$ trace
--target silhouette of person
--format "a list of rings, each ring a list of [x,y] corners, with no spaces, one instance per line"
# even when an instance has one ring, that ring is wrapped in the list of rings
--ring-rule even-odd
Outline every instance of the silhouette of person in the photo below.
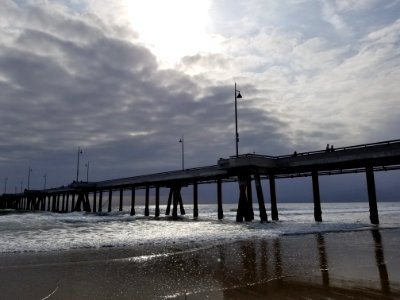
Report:
[[[326,147],[326,152],[329,152],[329,144],[327,144]]]
[[[331,145],[330,151],[332,152],[336,151],[334,149],[334,147],[335,146]]]

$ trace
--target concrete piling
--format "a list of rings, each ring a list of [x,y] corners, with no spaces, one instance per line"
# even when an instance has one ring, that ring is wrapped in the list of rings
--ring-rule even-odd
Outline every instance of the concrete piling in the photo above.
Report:
[[[224,218],[222,202],[222,181],[223,180],[219,179],[217,181],[217,193],[218,211],[218,219],[221,220]]]
[[[103,194],[103,190],[99,190],[99,199],[98,208],[98,212],[102,212],[102,204]]]
[[[368,166],[367,165],[366,170],[367,187],[368,191],[369,206],[370,214],[370,220],[372,224],[379,224],[379,218],[377,204],[376,192],[374,175],[374,171],[372,166]]]
[[[261,182],[260,176],[259,174],[255,174],[254,177],[257,195],[257,196],[259,207],[260,218],[261,222],[268,222],[268,219],[265,207],[264,199]]]
[[[123,209],[123,188],[120,188],[119,207],[119,211],[122,211]]]
[[[316,171],[312,171],[312,183],[313,189],[314,209],[314,218],[316,222],[322,222],[322,216],[320,198],[319,185],[318,172]]]
[[[276,221],[279,220],[277,205],[276,193],[275,176],[274,174],[270,174],[269,177],[270,192],[271,210],[271,214],[272,220]]]
[[[112,210],[112,196],[113,192],[112,189],[109,189],[108,202],[108,212],[111,212]]]
[[[160,196],[160,187],[158,186],[156,186],[155,204],[155,217],[159,217],[160,215],[160,207],[159,209],[160,202],[159,204]]]
[[[145,190],[145,209],[144,214],[145,216],[149,216],[149,192],[150,188],[147,184]]]
[[[130,214],[131,216],[135,215],[135,190],[136,192],[135,187],[132,187],[131,190],[131,210]]]
[[[197,181],[193,183],[193,218],[198,218],[198,185]]]
[[[167,204],[165,215],[170,215],[170,211],[171,203],[173,195],[173,189],[171,186],[170,188]]]
[[[97,192],[95,189],[93,192],[93,212],[96,212],[97,210]]]

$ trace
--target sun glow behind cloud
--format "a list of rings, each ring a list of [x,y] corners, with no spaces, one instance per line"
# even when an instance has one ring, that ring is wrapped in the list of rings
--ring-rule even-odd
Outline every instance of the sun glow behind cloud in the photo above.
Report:
[[[207,25],[209,21],[208,12],[210,5],[210,0],[172,0],[168,1],[158,0],[134,1],[126,0],[125,4],[130,21],[135,31],[139,32],[139,40],[152,50],[153,52],[164,65],[171,66],[178,62],[184,55],[192,55],[202,51],[213,52],[218,50],[218,38],[207,33]]]

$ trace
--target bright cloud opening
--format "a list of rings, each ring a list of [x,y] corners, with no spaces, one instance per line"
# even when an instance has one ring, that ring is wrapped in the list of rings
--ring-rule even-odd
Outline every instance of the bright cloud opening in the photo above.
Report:
[[[139,34],[139,40],[152,50],[162,63],[170,66],[176,64],[184,55],[192,55],[202,51],[213,52],[218,50],[218,40],[207,32],[207,25],[209,21],[208,11],[210,6],[210,1],[206,0],[172,0],[168,1],[158,0],[148,0],[146,1],[126,1],[125,3],[128,15],[133,27]]]

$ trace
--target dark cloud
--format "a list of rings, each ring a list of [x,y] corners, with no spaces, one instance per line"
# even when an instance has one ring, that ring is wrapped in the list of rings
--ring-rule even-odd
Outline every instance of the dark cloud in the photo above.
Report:
[[[232,155],[234,151],[234,112],[232,86],[210,85],[203,87],[193,78],[178,71],[159,69],[155,58],[148,49],[133,42],[108,33],[113,30],[101,30],[105,25],[95,18],[82,18],[54,15],[45,7],[25,7],[23,13],[30,22],[19,28],[12,41],[0,47],[0,98],[2,109],[0,113],[1,132],[0,151],[7,160],[3,162],[2,175],[10,178],[9,182],[18,182],[24,179],[27,168],[31,165],[35,175],[48,172],[48,183],[56,185],[67,184],[75,178],[77,146],[81,146],[84,150],[82,161],[90,160],[92,179],[102,179],[176,169],[180,168],[181,147],[178,142],[181,135],[185,134],[187,167],[215,164],[219,157]],[[265,148],[255,146],[260,139],[271,144],[272,139],[283,140],[278,131],[279,123],[276,118],[270,118],[259,110],[248,107],[241,110],[241,120],[250,119],[254,124],[241,123],[255,127],[255,131],[243,130],[242,151]],[[37,187],[42,179],[40,175],[32,184]]]

